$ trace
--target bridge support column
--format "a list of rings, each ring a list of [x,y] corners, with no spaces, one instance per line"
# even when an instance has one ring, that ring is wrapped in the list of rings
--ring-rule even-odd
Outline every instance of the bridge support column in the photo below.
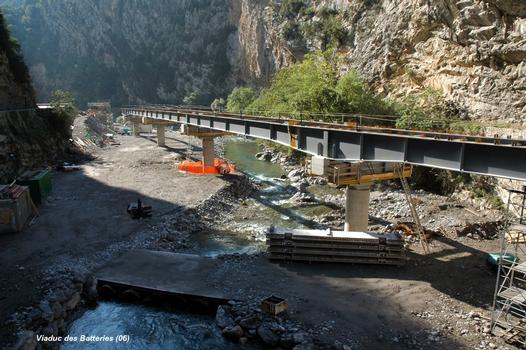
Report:
[[[141,124],[137,122],[133,122],[132,126],[132,130],[133,136],[137,136],[136,137],[140,136],[140,126]]]
[[[157,144],[159,147],[163,147],[166,145],[165,140],[165,125],[159,124],[156,125],[157,135]]]
[[[365,185],[347,186],[346,191],[346,201],[345,224],[344,231],[368,231],[368,216],[371,184],[363,184]]]
[[[214,150],[214,138],[212,137],[203,137],[202,139],[201,137],[202,143],[202,160],[203,166],[214,166],[215,153]]]

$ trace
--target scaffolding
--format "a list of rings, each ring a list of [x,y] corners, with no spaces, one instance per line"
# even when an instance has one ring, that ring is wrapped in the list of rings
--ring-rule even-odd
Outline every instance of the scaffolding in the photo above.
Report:
[[[526,347],[526,219],[525,215],[526,193],[526,185],[520,190],[509,189],[506,220],[504,227],[500,234],[501,251],[498,257],[498,270],[493,305],[491,325],[493,334],[502,337],[506,342],[516,344],[524,348]]]
[[[394,168],[396,169],[395,173],[398,173],[405,196],[414,222],[416,231],[425,254],[429,254],[430,252],[429,243],[425,235],[425,231],[421,223],[420,218],[416,209],[415,201],[413,199],[412,195],[411,188],[404,173],[404,169],[406,168],[406,164],[399,164]]]

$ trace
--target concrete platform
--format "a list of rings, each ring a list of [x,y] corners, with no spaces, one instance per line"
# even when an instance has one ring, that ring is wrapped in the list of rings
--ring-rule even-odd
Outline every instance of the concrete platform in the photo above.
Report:
[[[225,302],[232,298],[224,294],[222,290],[207,283],[207,277],[222,264],[220,260],[194,255],[145,250],[133,250],[111,261],[95,273],[99,285],[106,284],[123,286],[167,294],[181,295],[211,299],[218,302]]]

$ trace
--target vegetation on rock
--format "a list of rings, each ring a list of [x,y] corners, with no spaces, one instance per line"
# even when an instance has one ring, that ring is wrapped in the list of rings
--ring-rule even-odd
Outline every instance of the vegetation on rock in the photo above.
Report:
[[[227,104],[227,109],[229,112],[242,113],[252,104],[256,97],[255,92],[251,88],[245,87],[238,87],[234,89],[228,97]]]
[[[75,104],[75,100],[71,92],[66,91],[62,90],[55,90],[52,95],[51,105],[53,109],[54,118],[55,126],[56,130],[61,132],[65,134],[69,134],[75,118],[77,116],[78,112]]]
[[[338,69],[338,57],[333,50],[306,55],[303,61],[279,71],[272,81],[270,86],[262,91],[258,99],[251,103],[247,110],[272,115],[288,113],[306,118],[316,119],[323,118],[327,119],[336,114],[349,113],[361,113],[374,115],[381,114],[389,114],[393,112],[392,106],[382,99],[375,96],[354,71],[341,75]]]
[[[277,73],[269,86],[261,91],[258,98],[250,103],[254,95],[250,88],[236,88],[228,98],[228,110],[234,112],[245,111],[249,113],[273,116],[285,115],[298,118],[331,121],[345,119],[367,125],[387,126],[408,129],[456,132],[471,134],[480,134],[482,127],[477,123],[460,119],[461,111],[453,104],[445,100],[441,93],[432,89],[427,89],[421,93],[410,95],[400,100],[395,101],[376,95],[355,70],[342,73],[340,58],[335,50],[307,54],[302,61],[281,70]]]
[[[282,36],[285,40],[300,43],[306,48],[313,45],[319,49],[324,50],[331,48],[336,48],[344,45],[347,39],[348,33],[341,19],[346,14],[334,9],[327,7],[317,7],[313,5],[312,1],[306,0],[285,0],[281,4],[277,5],[276,12],[280,18],[285,23],[281,32]]]

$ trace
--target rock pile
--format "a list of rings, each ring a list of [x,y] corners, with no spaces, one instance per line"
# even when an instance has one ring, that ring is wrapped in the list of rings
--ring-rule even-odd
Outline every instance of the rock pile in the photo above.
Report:
[[[470,238],[479,239],[493,239],[497,238],[499,233],[504,229],[505,223],[501,221],[488,221],[490,222],[473,223],[475,224],[468,225],[462,229],[457,231],[457,236],[465,236]]]
[[[64,279],[60,285],[51,290],[39,304],[33,307],[28,307],[24,311],[14,314],[11,320],[16,325],[17,329],[23,329],[19,332],[18,341],[12,349],[29,350],[36,349],[38,344],[46,349],[58,348],[58,342],[37,342],[37,334],[52,338],[65,334],[67,327],[67,318],[80,306],[95,302],[98,297],[97,288],[97,280],[91,275],[86,275],[78,273],[71,273],[69,277]]]
[[[244,175],[233,175],[230,179],[230,183],[219,191],[215,193],[196,207],[186,210],[183,215],[177,215],[173,221],[172,228],[178,232],[189,233],[199,232],[206,228],[211,222],[217,223],[227,219],[229,214],[247,197],[256,190],[257,185]]]
[[[263,151],[256,154],[255,157],[260,160],[282,165],[285,169],[289,169],[294,166],[299,164],[301,155],[295,152],[289,153],[279,151],[277,148],[271,147],[266,147]]]
[[[250,304],[242,302],[233,301],[229,301],[228,304],[219,306],[216,315],[216,323],[218,327],[222,329],[222,333],[224,337],[239,344],[256,343],[260,343],[270,347],[279,347],[283,349],[292,349],[296,350],[305,349],[314,349],[315,345],[313,340],[306,332],[301,329],[301,325],[287,318],[287,316],[271,316],[266,314],[254,303]]]

